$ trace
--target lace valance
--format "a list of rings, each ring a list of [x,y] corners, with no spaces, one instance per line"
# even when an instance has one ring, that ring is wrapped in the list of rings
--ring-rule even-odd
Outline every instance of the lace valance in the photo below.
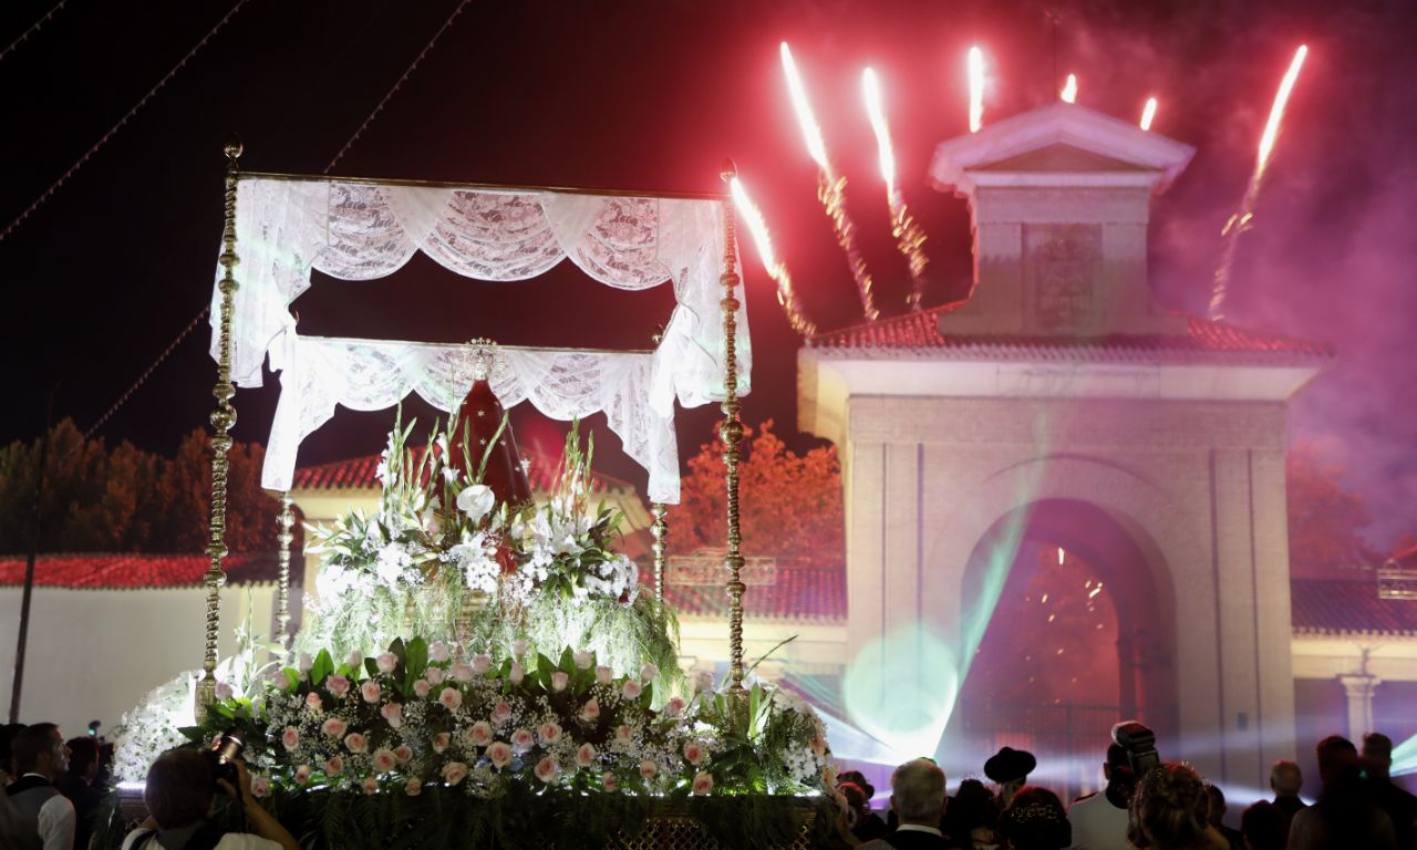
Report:
[[[280,347],[272,350],[272,367],[281,370],[281,394],[263,468],[262,485],[269,490],[289,491],[300,442],[333,417],[336,405],[366,411],[390,408],[412,393],[446,413],[455,410],[473,381],[469,346],[462,345],[297,336],[292,328],[285,333]],[[491,387],[506,408],[528,399],[540,412],[555,419],[568,420],[604,412],[609,428],[621,439],[625,453],[649,471],[648,495],[652,502],[678,503],[680,490],[679,463],[673,417],[673,386],[656,378],[659,354],[540,349],[498,346],[490,378]]]
[[[567,257],[596,281],[621,289],[638,290],[672,281],[677,302],[657,350],[658,378],[687,407],[722,398],[724,367],[719,275],[724,254],[722,204],[713,200],[606,196],[537,191],[470,189],[251,176],[239,182],[236,214],[238,267],[233,332],[233,380],[242,387],[260,387],[262,360],[293,328],[289,305],[309,287],[312,269],[343,280],[366,280],[392,274],[418,250],[459,275],[487,281],[517,281],[535,277]],[[748,393],[751,357],[745,310],[738,317],[739,394]],[[212,354],[217,355],[220,293],[214,289]]]

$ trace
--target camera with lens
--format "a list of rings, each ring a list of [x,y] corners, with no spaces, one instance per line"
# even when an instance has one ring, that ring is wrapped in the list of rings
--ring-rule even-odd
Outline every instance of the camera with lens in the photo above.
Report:
[[[202,753],[211,763],[215,780],[225,780],[234,788],[240,789],[237,767],[233,762],[240,757],[244,749],[244,742],[232,732],[226,732],[207,750]],[[221,790],[220,785],[216,785],[217,790]]]
[[[1160,765],[1160,757],[1155,745],[1156,736],[1153,731],[1137,720],[1119,722],[1113,727],[1112,736],[1115,743],[1126,751],[1132,774],[1138,781],[1152,769]]]

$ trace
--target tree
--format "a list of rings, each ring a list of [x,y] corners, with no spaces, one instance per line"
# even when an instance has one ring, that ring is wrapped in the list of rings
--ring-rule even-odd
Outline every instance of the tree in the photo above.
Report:
[[[791,451],[772,431],[773,420],[765,421],[756,435],[745,428],[745,455],[739,463],[742,542],[744,554],[806,560],[828,566],[844,562],[844,511],[839,459],[834,445],[812,449],[801,455]],[[699,453],[688,462],[689,473],[682,481],[681,504],[672,507],[668,516],[670,552],[681,553],[726,545],[726,513],[725,471],[722,442],[715,440],[701,446]]]
[[[1341,482],[1342,466],[1327,460],[1318,446],[1310,442],[1299,442],[1290,449],[1286,463],[1290,560],[1291,572],[1298,575],[1371,566],[1382,560],[1365,542],[1362,531],[1371,520],[1362,497],[1344,488]]]
[[[206,550],[210,478],[210,451],[206,433],[199,428],[184,438],[175,459],[168,459],[123,442],[110,451],[101,439],[85,439],[72,420],[65,419],[51,429],[41,508],[40,552],[158,552],[198,553]],[[277,502],[260,489],[259,477],[265,451],[261,445],[236,443],[229,452],[227,547],[232,552],[275,551]],[[0,448],[0,553],[26,553],[31,543],[30,521],[42,441],[27,443],[17,441]]]

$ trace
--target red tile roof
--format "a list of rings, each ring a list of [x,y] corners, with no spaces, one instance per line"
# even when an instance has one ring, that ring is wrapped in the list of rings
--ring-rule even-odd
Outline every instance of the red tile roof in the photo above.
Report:
[[[1320,634],[1402,634],[1417,637],[1417,600],[1379,599],[1377,581],[1372,575],[1359,579],[1328,580],[1320,579],[1295,579],[1291,581],[1291,603],[1293,630],[1297,633]]]
[[[199,586],[209,563],[207,555],[95,554],[41,555],[36,559],[35,586],[77,589],[130,589]],[[222,561],[228,584],[255,584],[277,581],[278,563],[275,553],[229,555]],[[26,557],[10,555],[0,557],[0,586],[17,586],[22,585],[26,568]]]
[[[293,479],[293,490],[315,490],[380,489],[377,477],[380,455],[375,454],[325,464],[296,468]],[[553,487],[559,459],[523,450],[522,455],[530,460],[527,470],[532,490],[545,493]],[[591,491],[623,490],[634,491],[634,485],[609,475],[591,473]],[[412,447],[415,458],[421,457],[422,447]]]
[[[1115,334],[1096,337],[972,335],[941,334],[938,323],[940,315],[957,310],[965,302],[955,302],[923,311],[818,334],[807,341],[808,348],[831,350],[867,349],[884,350],[927,350],[963,359],[982,358],[1121,361],[1151,359],[1159,355],[1187,358],[1221,358],[1234,361],[1238,356],[1268,360],[1325,358],[1333,355],[1330,347],[1322,344],[1243,330],[1233,326],[1196,317],[1187,317],[1187,331],[1183,334]]]
[[[845,571],[844,565],[825,567],[809,564],[797,565],[778,563],[773,569],[773,578],[771,583],[750,585],[743,597],[745,617],[752,619],[783,620],[832,623],[844,622],[847,614]],[[729,609],[728,597],[724,588],[705,585],[675,585],[672,575],[666,585],[665,598],[681,616],[727,616]],[[652,576],[648,569],[642,569],[642,582],[645,588],[652,588]]]

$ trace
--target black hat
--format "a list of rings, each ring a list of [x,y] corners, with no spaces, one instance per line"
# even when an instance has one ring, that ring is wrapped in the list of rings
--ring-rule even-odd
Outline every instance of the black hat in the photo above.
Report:
[[[996,754],[987,760],[984,766],[984,772],[987,778],[996,783],[1001,784],[1026,778],[1036,767],[1037,763],[1034,755],[1026,751],[1013,749],[1005,746]]]

